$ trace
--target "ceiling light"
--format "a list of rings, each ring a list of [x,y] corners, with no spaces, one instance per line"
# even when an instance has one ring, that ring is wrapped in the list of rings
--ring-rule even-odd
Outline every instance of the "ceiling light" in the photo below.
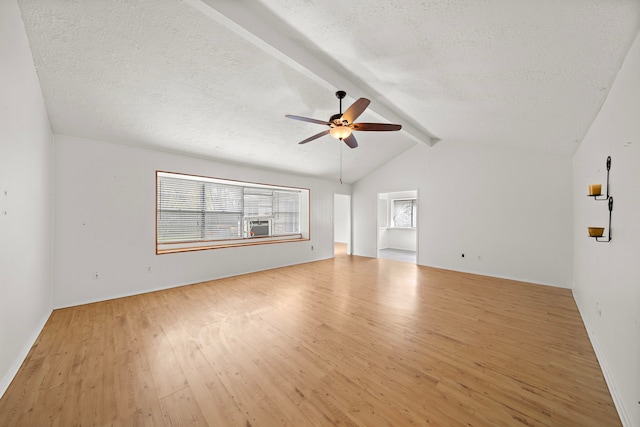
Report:
[[[351,135],[352,131],[353,130],[349,127],[341,125],[341,126],[332,127],[329,132],[331,136],[339,140],[343,140]]]

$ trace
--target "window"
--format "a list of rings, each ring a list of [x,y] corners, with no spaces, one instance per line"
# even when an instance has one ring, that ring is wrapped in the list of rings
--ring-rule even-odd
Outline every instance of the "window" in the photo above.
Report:
[[[399,228],[416,228],[417,208],[416,199],[407,199],[403,200],[393,200],[393,208],[392,227]]]
[[[308,217],[309,190],[296,188],[258,184],[179,174],[158,171],[156,175],[157,189],[157,253],[164,253],[263,243],[308,239],[309,222]]]

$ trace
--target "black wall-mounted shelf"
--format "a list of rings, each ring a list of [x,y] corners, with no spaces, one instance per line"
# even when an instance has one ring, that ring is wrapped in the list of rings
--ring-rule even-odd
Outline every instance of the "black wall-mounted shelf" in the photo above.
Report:
[[[608,199],[609,219],[608,236],[590,236],[588,237],[593,237],[598,242],[609,242],[612,240],[611,221],[612,212],[613,206],[613,197],[609,196]]]
[[[594,238],[598,242],[610,242],[612,239],[612,232],[611,223],[613,204],[613,197],[609,193],[609,177],[611,166],[611,158],[612,157],[608,156],[606,162],[607,175],[606,186],[606,195],[602,197],[602,194],[592,195],[587,195],[598,201],[608,201],[609,219],[608,236],[588,236]]]
[[[607,171],[606,188],[606,195],[602,197],[602,194],[597,194],[593,195],[593,194],[588,195],[589,197],[593,197],[595,201],[596,200],[602,201],[610,199],[609,198],[609,175],[611,167],[611,157],[609,156],[607,157],[606,166]]]

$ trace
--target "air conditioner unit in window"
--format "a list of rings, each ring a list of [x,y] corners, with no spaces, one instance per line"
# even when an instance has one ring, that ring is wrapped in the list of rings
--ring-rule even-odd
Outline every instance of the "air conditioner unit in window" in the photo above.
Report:
[[[245,218],[244,231],[244,237],[247,238],[263,236],[272,236],[272,228],[273,218]]]

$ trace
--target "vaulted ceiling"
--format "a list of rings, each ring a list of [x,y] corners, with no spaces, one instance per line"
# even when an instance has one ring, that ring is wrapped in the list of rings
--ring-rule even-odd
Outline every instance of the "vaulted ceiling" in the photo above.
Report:
[[[499,145],[571,156],[577,148],[603,103],[640,25],[640,3],[636,0],[522,0],[340,1],[260,0],[18,0],[20,6],[51,124],[55,133],[133,145],[334,180],[338,178],[342,161],[344,182],[353,182],[417,144],[445,144],[452,141]],[[346,90],[345,107],[359,97],[370,98],[371,106],[358,120],[403,124],[401,132],[357,132],[359,147],[352,150],[328,135],[302,146],[297,142],[325,129],[318,125],[285,119],[287,113],[326,120],[338,111],[337,89]]]

